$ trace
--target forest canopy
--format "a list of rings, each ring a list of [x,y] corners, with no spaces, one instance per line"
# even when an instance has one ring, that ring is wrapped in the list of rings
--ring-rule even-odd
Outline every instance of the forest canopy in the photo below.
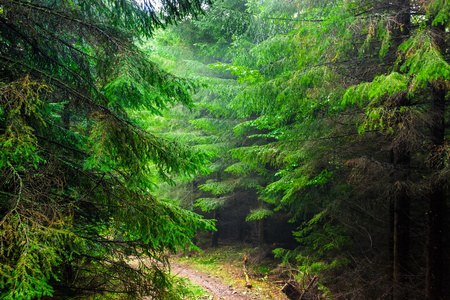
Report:
[[[449,278],[448,161],[449,87],[450,77],[449,2],[440,0],[414,1],[396,0],[356,1],[257,1],[224,0],[215,2],[206,15],[184,22],[159,33],[147,46],[153,60],[172,72],[200,80],[208,86],[193,96],[200,110],[194,112],[168,113],[163,124],[171,129],[166,132],[163,126],[154,126],[167,136],[177,137],[206,150],[212,158],[211,174],[196,177],[191,185],[182,183],[166,192],[189,206],[199,207],[205,216],[218,219],[218,234],[211,239],[211,244],[220,244],[221,238],[256,244],[262,249],[274,250],[277,257],[297,266],[299,283],[308,286],[303,280],[319,275],[323,298],[327,295],[336,299],[445,299],[449,293],[444,284]]]
[[[151,295],[155,299],[181,299],[167,272],[167,253],[195,246],[190,240],[199,229],[216,228],[209,241],[213,247],[228,239],[257,246],[264,255],[271,252],[302,286],[307,286],[306,278],[317,278],[317,297],[333,299],[445,299],[450,292],[444,283],[450,279],[449,165],[450,3],[445,0],[293,0],[219,0],[214,2],[193,0],[143,1],[0,0],[0,298],[34,299],[44,296],[85,297],[106,293],[132,298]],[[138,268],[130,267],[129,258],[136,257]]]

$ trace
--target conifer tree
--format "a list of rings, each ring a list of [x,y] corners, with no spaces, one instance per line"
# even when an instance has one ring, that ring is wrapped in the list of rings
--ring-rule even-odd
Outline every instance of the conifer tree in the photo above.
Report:
[[[32,299],[55,295],[69,297],[102,293],[119,293],[132,299],[147,295],[160,299],[176,299],[180,296],[173,292],[167,272],[168,261],[165,252],[186,246],[197,229],[212,228],[211,224],[167,201],[159,200],[152,195],[152,187],[158,182],[170,179],[170,173],[194,174],[204,162],[205,154],[188,146],[161,138],[143,129],[146,124],[131,112],[144,109],[157,115],[170,104],[177,103],[192,107],[189,91],[196,87],[193,83],[160,70],[134,45],[140,38],[151,36],[155,29],[201,13],[202,1],[162,1],[158,12],[150,1],[67,1],[1,0],[0,5],[0,224],[0,295],[7,299]],[[136,257],[135,265],[130,264],[128,256]]]
[[[356,1],[319,1],[247,2],[245,12],[227,4],[222,7],[222,14],[234,12],[233,17],[242,16],[246,29],[234,32],[231,45],[217,55],[222,60],[213,67],[227,72],[240,82],[238,94],[226,105],[241,122],[233,128],[245,142],[229,150],[232,156],[240,160],[233,170],[246,170],[243,174],[260,173],[264,179],[258,189],[259,199],[267,203],[259,216],[274,214],[266,207],[290,211],[293,221],[302,224],[294,233],[300,245],[294,252],[278,250],[278,254],[297,258],[303,273],[320,271],[330,275],[320,281],[332,287],[334,275],[338,276],[335,282],[355,298],[390,297],[397,299],[438,299],[443,297],[442,278],[448,276],[441,267],[445,261],[442,231],[447,202],[447,162],[446,129],[448,93],[448,4],[444,1]],[[209,28],[220,25],[221,10],[216,6],[214,21],[200,20],[190,28]],[[199,50],[209,53],[206,41]],[[212,45],[220,40],[220,35],[212,38]],[[333,273],[332,267],[340,267],[341,273]],[[228,42],[228,31],[222,34]]]
[[[412,297],[407,281],[417,284],[418,278],[410,275],[419,271],[411,269],[414,262],[409,258],[414,257],[416,262],[420,260],[421,250],[410,249],[413,245],[417,248],[418,242],[413,244],[410,238],[411,232],[410,226],[415,214],[427,215],[429,221],[427,247],[429,252],[442,261],[442,257],[437,249],[442,249],[437,224],[443,225],[440,212],[430,218],[429,214],[438,211],[431,203],[442,203],[437,206],[444,210],[442,204],[447,202],[442,192],[446,183],[435,178],[433,183],[428,181],[430,172],[434,173],[424,157],[433,156],[433,150],[427,153],[422,146],[431,142],[431,150],[435,141],[442,140],[445,134],[445,127],[441,124],[446,116],[443,112],[445,88],[441,89],[440,96],[436,97],[434,91],[435,81],[442,82],[448,81],[448,61],[443,54],[447,51],[449,45],[441,42],[439,47],[435,40],[446,40],[444,30],[437,35],[433,34],[433,27],[438,23],[433,20],[433,15],[447,11],[445,4],[439,1],[431,1],[427,4],[398,1],[392,8],[392,18],[400,27],[392,26],[393,30],[387,30],[387,34],[391,35],[393,52],[395,61],[390,64],[388,69],[373,80],[350,89],[347,95],[359,90],[351,98],[360,100],[367,113],[366,126],[388,132],[392,138],[389,148],[394,156],[391,160],[394,175],[392,185],[394,194],[392,226],[393,232],[393,263],[394,299],[408,299]],[[443,292],[442,286],[437,283],[442,281],[442,271],[427,254],[427,298],[439,300]],[[422,204],[416,213],[412,213],[411,208],[415,207],[427,197],[431,198],[428,210]],[[439,22],[440,26],[449,28],[447,18],[441,16]],[[442,102],[436,111],[435,98],[440,98]],[[433,191],[428,195],[422,192],[425,187]],[[384,29],[380,27],[377,34],[386,34]],[[441,138],[436,139],[436,132]],[[417,178],[428,178],[421,181]],[[417,169],[423,170],[420,174]]]
[[[178,187],[170,190],[184,191],[177,198],[184,205],[192,209],[196,206],[215,219],[221,215],[220,211],[239,201],[240,196],[238,190],[245,194],[244,190],[249,186],[238,176],[234,176],[225,170],[237,161],[226,152],[243,142],[234,136],[233,127],[239,123],[231,109],[226,108],[226,103],[230,97],[235,97],[236,92],[240,90],[240,85],[234,80],[220,77],[203,63],[204,59],[208,61],[208,57],[204,58],[200,56],[189,53],[193,47],[183,33],[184,40],[176,42],[171,41],[171,35],[178,36],[179,31],[186,30],[190,31],[191,22],[187,21],[176,28],[158,35],[157,41],[154,45],[154,60],[160,62],[162,66],[178,74],[183,74],[201,81],[204,86],[193,97],[198,110],[191,112],[183,111],[173,108],[177,113],[168,112],[164,114],[165,125],[160,124],[156,125],[168,137],[174,139],[181,139],[190,144],[205,150],[209,155],[210,162],[208,174],[199,175],[189,184],[184,183],[182,178],[178,177]],[[218,231],[213,233],[211,243],[217,245],[221,229],[225,227],[220,219],[217,225]],[[179,51],[180,47],[184,51]],[[241,217],[245,220],[245,215]],[[170,125],[176,123],[176,126]],[[164,187],[162,190],[167,191]]]
[[[410,292],[421,283],[420,268],[411,261],[412,256],[424,267],[425,239],[412,244],[412,232],[419,231],[424,232],[424,199],[429,197],[428,252],[440,258],[441,238],[436,233],[442,224],[442,214],[436,213],[447,200],[444,195],[445,177],[429,181],[430,174],[445,176],[423,158],[430,156],[439,161],[433,153],[424,151],[423,145],[431,142],[442,146],[445,139],[445,100],[448,71],[448,38],[447,3],[440,1],[421,2],[399,1],[351,1],[346,3],[323,1],[300,1],[301,11],[291,10],[291,17],[273,15],[267,19],[276,20],[281,24],[287,19],[298,22],[296,30],[260,40],[239,36],[233,44],[235,54],[230,65],[215,65],[231,71],[247,84],[230,105],[240,118],[248,118],[237,128],[266,130],[251,136],[267,139],[268,143],[233,149],[231,153],[248,165],[276,169],[277,173],[261,191],[261,199],[291,211],[297,220],[306,224],[297,231],[301,255],[311,261],[311,253],[326,253],[320,249],[343,249],[346,239],[336,224],[346,227],[354,237],[363,236],[366,230],[367,248],[381,267],[363,271],[357,274],[361,281],[385,286],[396,299],[416,297],[423,298],[425,293]],[[430,255],[428,261],[428,294],[442,292],[439,284],[442,273]],[[374,283],[368,274],[373,271],[381,278],[385,267],[392,269],[390,280]],[[259,8],[261,18],[267,12],[274,12],[269,4]],[[378,211],[374,207],[377,203],[386,209]],[[332,258],[321,255],[324,261],[333,262]],[[447,152],[440,146],[436,146],[442,155]],[[372,243],[383,249],[378,254]],[[355,217],[360,225],[356,226],[350,216]],[[283,41],[289,41],[286,48],[281,48]],[[331,257],[338,257],[337,253],[330,251]],[[352,210],[360,210],[359,215],[353,214]],[[427,196],[423,189],[433,191]],[[446,169],[442,160],[439,168]],[[250,4],[247,13],[253,13]],[[358,294],[363,298],[369,294]]]

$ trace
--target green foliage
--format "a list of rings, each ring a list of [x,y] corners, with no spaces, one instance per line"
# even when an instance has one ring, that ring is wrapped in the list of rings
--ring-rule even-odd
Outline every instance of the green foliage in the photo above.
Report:
[[[44,296],[91,297],[104,290],[133,299],[150,295],[160,299],[178,299],[168,275],[167,251],[175,251],[186,246],[195,247],[190,239],[198,229],[213,230],[213,223],[168,201],[156,199],[150,192],[158,181],[172,182],[172,175],[191,176],[201,170],[206,161],[206,153],[190,146],[157,136],[142,128],[150,126],[145,121],[137,120],[135,110],[144,110],[154,116],[177,103],[193,109],[190,92],[199,86],[194,81],[182,79],[161,70],[132,42],[151,35],[155,29],[202,13],[201,7],[210,3],[201,1],[162,2],[158,13],[149,1],[93,1],[82,2],[60,1],[8,1],[1,2],[0,23],[0,125],[0,293],[2,298],[36,299]],[[139,257],[140,263],[133,268],[128,261],[129,256]]]
[[[13,242],[9,242],[1,248],[2,256],[14,257],[15,261],[14,265],[1,263],[0,272],[2,278],[0,286],[3,292],[0,297],[3,299],[32,299],[43,296],[51,296],[55,289],[48,283],[51,278],[58,280],[58,276],[53,269],[54,266],[60,264],[63,256],[59,249],[63,248],[66,242],[71,236],[67,229],[70,220],[64,221],[56,221],[47,228],[42,228],[34,222],[32,218],[21,216],[17,214],[11,217],[8,222],[3,224],[2,229],[4,240]],[[18,199],[15,201],[25,200],[27,199]]]
[[[229,193],[228,192],[232,191],[233,187],[233,185],[226,182],[220,181],[222,182],[218,182],[214,180],[208,180],[205,184],[198,186],[202,189],[208,191],[212,191],[210,192],[214,195],[223,194]]]
[[[274,214],[273,210],[264,208],[260,208],[250,212],[250,214],[246,217],[246,221],[249,221],[260,220],[272,215]]]
[[[274,250],[275,257],[280,258],[286,264],[298,263],[298,278],[301,283],[305,278],[310,278],[325,271],[344,266],[350,263],[348,259],[341,255],[344,250],[351,248],[351,240],[346,231],[342,226],[334,225],[330,221],[323,223],[326,219],[326,213],[324,211],[317,214],[296,231],[294,233],[301,246],[294,250],[287,250],[279,248]]]
[[[105,94],[110,100],[109,106],[112,107],[119,105],[127,109],[138,110],[147,110],[154,114],[161,114],[161,111],[167,109],[167,106],[176,102],[180,102],[192,108],[189,92],[195,88],[193,84],[185,79],[165,74],[149,61],[141,54],[137,52],[132,55],[120,56],[117,60],[112,62],[114,69],[109,75],[112,80],[104,86]]]
[[[247,67],[243,66],[233,66],[226,64],[218,62],[214,64],[210,64],[209,67],[216,70],[220,70],[223,69],[231,72],[231,74],[237,76],[237,81],[241,83],[245,83],[252,84],[258,83],[264,81],[264,77],[260,74],[259,70],[253,70]]]
[[[307,222],[304,223],[302,228],[301,228],[293,234],[302,243],[312,245],[312,252],[319,257],[323,256],[329,252],[338,252],[344,247],[349,245],[350,239],[346,234],[346,231],[341,226],[335,225],[331,225],[330,222],[320,225],[324,220],[324,216],[326,215],[326,211],[322,211],[316,215]]]
[[[432,170],[427,167],[434,150],[428,151],[438,116],[445,125],[448,114],[438,114],[430,101],[437,90],[448,96],[449,67],[448,62],[448,3],[440,0],[412,4],[406,1],[387,6],[385,1],[238,1],[226,0],[210,8],[210,13],[196,20],[190,20],[162,35],[157,46],[160,51],[161,64],[206,84],[197,90],[194,98],[199,109],[187,123],[185,132],[191,143],[207,151],[211,160],[209,175],[195,178],[192,197],[200,208],[207,212],[223,209],[245,190],[253,199],[247,221],[276,217],[287,212],[291,223],[302,224],[293,234],[300,246],[294,251],[277,250],[277,254],[299,265],[300,274],[326,276],[349,263],[347,255],[352,255],[355,278],[346,288],[356,290],[360,284],[375,285],[371,274],[386,278],[382,258],[390,251],[384,244],[388,230],[384,224],[389,224],[389,208],[396,185],[407,186],[415,201],[424,195]],[[365,275],[362,265],[368,252],[375,261]],[[446,146],[438,146],[438,157],[446,157]],[[368,297],[355,291],[354,297],[363,299]],[[416,214],[421,214],[419,202],[415,202]],[[446,179],[445,170],[437,177]],[[351,247],[354,239],[359,247]],[[392,287],[386,282],[386,291]]]
[[[427,82],[437,80],[450,80],[450,66],[443,56],[437,45],[432,42],[432,32],[428,32],[424,30],[419,32],[403,43],[399,48],[404,54],[405,58],[405,62],[401,65],[400,69],[414,79],[411,90],[413,94],[417,88],[421,88],[422,89],[426,87]]]
[[[232,174],[244,176],[249,174],[250,173],[252,169],[250,165],[247,164],[242,162],[238,162],[227,167],[225,170],[227,172],[234,173]]]
[[[363,133],[367,130],[385,130],[392,133],[393,129],[392,123],[390,120],[399,112],[394,109],[381,109],[379,108],[382,103],[385,103],[387,98],[397,98],[399,97],[408,90],[409,83],[407,77],[397,72],[392,72],[391,74],[375,77],[371,83],[363,83],[357,86],[348,89],[343,98],[343,105],[353,104],[357,104],[365,107],[367,119],[358,129],[358,133]],[[392,101],[388,106],[391,107],[395,105],[395,101]],[[403,111],[408,108],[402,108]]]
[[[234,124],[234,120],[225,120],[213,118],[197,118],[199,119],[191,120],[190,123],[197,129],[201,129],[206,132],[211,133],[218,135],[222,132],[226,131],[232,128]]]
[[[201,208],[202,211],[207,212],[220,209],[226,206],[227,202],[229,199],[229,197],[221,197],[217,198],[201,198],[197,199],[197,203],[195,204],[196,206]]]
[[[435,26],[439,24],[443,24],[441,25],[447,24],[447,27],[449,23],[450,7],[448,1],[442,0],[434,0],[436,1],[431,1],[427,4],[426,11],[426,16],[429,18],[434,16],[432,25]]]
[[[230,150],[230,154],[234,157],[239,159],[246,164],[256,170],[258,164],[264,164],[268,163],[272,161],[276,158],[279,151],[276,146],[272,145],[265,145],[261,146],[255,145],[255,146],[235,148]]]
[[[3,133],[0,137],[0,143],[1,155],[0,168],[14,168],[11,164],[20,166],[29,163],[36,167],[39,162],[43,160],[39,155],[36,138],[33,133],[34,129],[26,123],[25,118],[30,117],[35,119],[42,124],[40,125],[47,126],[43,119],[44,115],[43,109],[45,103],[40,99],[40,95],[49,92],[48,86],[41,82],[35,81],[28,76],[20,80],[7,84],[2,84],[0,92],[0,96],[2,100],[2,109],[0,119],[4,129]]]
[[[191,300],[202,299],[208,299],[211,297],[209,293],[202,287],[201,287],[196,284],[191,282],[187,279],[182,277],[176,277],[174,281],[175,281],[175,286],[174,293],[179,296],[180,299],[184,299],[186,300],[193,299]]]

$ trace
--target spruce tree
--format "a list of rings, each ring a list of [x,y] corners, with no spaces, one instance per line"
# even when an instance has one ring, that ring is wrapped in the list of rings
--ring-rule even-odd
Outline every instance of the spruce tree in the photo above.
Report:
[[[419,285],[420,280],[418,276],[411,275],[421,271],[412,267],[419,261],[423,264],[424,241],[412,242],[412,233],[416,230],[424,230],[419,226],[411,229],[413,219],[419,225],[425,214],[428,218],[427,259],[427,285],[426,294],[429,299],[440,299],[443,294],[442,283],[442,232],[442,214],[436,211],[445,211],[446,200],[444,195],[445,181],[438,180],[436,176],[439,172],[434,163],[444,163],[436,157],[433,149],[439,148],[445,152],[441,147],[445,132],[443,124],[445,117],[445,95],[449,92],[436,82],[448,82],[448,58],[444,55],[448,50],[448,44],[441,42],[447,39],[443,28],[448,28],[448,18],[443,16],[448,9],[445,3],[438,1],[432,1],[426,4],[397,1],[389,10],[394,26],[377,29],[379,35],[391,35],[389,46],[392,50],[389,68],[372,80],[349,90],[347,95],[360,103],[366,110],[365,126],[389,133],[391,141],[387,149],[392,152],[391,166],[393,175],[390,184],[393,197],[392,208],[392,249],[394,289],[394,299],[411,299],[416,292],[411,293],[412,285]],[[425,202],[428,197],[428,208],[419,204]],[[438,34],[433,28],[437,25],[441,27]],[[439,267],[434,258],[441,260]],[[439,16],[439,21],[435,21],[434,16]],[[429,150],[422,145],[429,145]],[[426,297],[424,293],[419,297]]]
[[[146,110],[156,115],[169,105],[177,102],[192,107],[189,91],[195,88],[195,83],[169,74],[158,68],[135,44],[140,38],[151,36],[155,29],[200,14],[203,1],[162,1],[158,12],[150,1],[19,1],[1,0],[0,5],[0,187],[0,292],[2,298],[32,299],[54,295],[69,297],[102,293],[119,293],[131,299],[147,295],[160,299],[177,299],[168,276],[166,251],[172,251],[191,243],[190,238],[198,228],[212,228],[210,223],[168,201],[159,200],[152,195],[152,189],[159,181],[170,180],[170,173],[194,174],[204,162],[205,155],[189,146],[161,138],[143,129],[145,124],[132,113],[137,110]],[[133,266],[128,257],[137,257]]]
[[[263,179],[258,187],[258,197],[265,204],[249,218],[262,218],[285,210],[290,212],[292,223],[299,225],[294,234],[300,246],[294,251],[277,250],[279,255],[292,260],[295,256],[302,274],[320,273],[324,275],[319,282],[333,288],[335,284],[354,298],[389,297],[399,299],[438,299],[444,295],[442,283],[445,271],[445,216],[447,202],[447,160],[446,131],[448,92],[448,3],[444,1],[321,1],[247,2],[245,11],[228,3],[221,8],[214,7],[214,20],[206,18],[191,23],[187,32],[200,32],[192,28],[224,28],[219,16],[228,15],[245,20],[245,26],[234,32],[229,47],[218,54],[218,43],[229,44],[229,32],[225,31],[195,46],[210,60],[209,52],[221,60],[212,66],[239,82],[237,94],[225,105],[240,122],[233,128],[241,142],[227,152],[240,161],[226,169],[251,178],[256,172]],[[235,191],[226,189],[216,181],[210,181],[210,187],[226,195]],[[208,115],[210,124],[217,120]],[[225,132],[217,127],[217,135]],[[233,163],[226,157],[224,164]]]

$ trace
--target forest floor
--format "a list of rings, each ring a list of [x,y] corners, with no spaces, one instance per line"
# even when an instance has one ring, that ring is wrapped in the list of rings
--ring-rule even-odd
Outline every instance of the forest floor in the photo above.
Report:
[[[178,276],[187,278],[192,282],[208,291],[214,299],[273,299],[282,300],[287,298],[281,291],[282,286],[275,283],[280,279],[273,275],[273,269],[276,268],[276,263],[272,260],[260,256],[257,250],[245,247],[242,245],[224,245],[219,247],[206,249],[201,252],[191,252],[172,257],[171,261],[172,273]],[[244,257],[249,258],[246,265],[249,278],[248,284],[244,274]],[[251,288],[247,287],[249,282]]]
[[[254,296],[250,295],[250,292],[244,291],[235,288],[231,285],[225,283],[214,276],[209,274],[181,264],[175,262],[171,262],[171,272],[175,275],[181,277],[187,278],[193,283],[206,290],[211,296],[204,296],[205,299],[221,299],[240,300],[261,299]]]
[[[180,278],[188,280],[188,286],[196,296],[187,298],[187,299],[230,300],[267,300],[271,299],[282,300],[289,299],[281,291],[282,285],[278,284],[280,276],[275,274],[277,265],[273,260],[262,257],[256,248],[247,248],[242,245],[225,245],[215,248],[208,248],[200,252],[194,251],[190,251],[177,255],[173,255],[170,259],[171,273]],[[248,282],[244,274],[244,258],[247,257],[246,269],[248,276]],[[137,264],[137,261],[131,260],[130,265]],[[145,297],[141,300],[150,300],[152,297]]]

